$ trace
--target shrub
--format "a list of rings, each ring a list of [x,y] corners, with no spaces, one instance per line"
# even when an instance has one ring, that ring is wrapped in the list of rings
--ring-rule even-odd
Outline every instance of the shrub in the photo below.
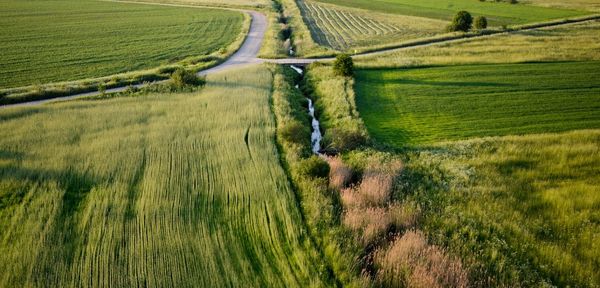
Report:
[[[466,11],[459,11],[455,16],[452,21],[450,25],[448,27],[448,31],[452,32],[456,31],[460,31],[467,32],[471,29],[473,21],[473,19],[470,13]]]
[[[280,135],[284,141],[293,143],[298,144],[308,144],[308,139],[310,139],[310,130],[299,122],[295,120],[291,120],[287,123],[280,129]]]
[[[333,67],[335,75],[340,76],[344,76],[348,77],[353,75],[354,71],[354,66],[352,58],[347,54],[341,54],[336,56],[336,59]]]
[[[479,16],[474,19],[474,26],[476,29],[481,30],[487,28],[487,24],[488,25],[486,17],[482,16]]]
[[[328,163],[323,159],[315,155],[313,155],[307,159],[301,160],[298,170],[300,174],[317,178],[324,178],[328,177],[330,169]]]
[[[328,130],[325,137],[330,147],[338,151],[347,151],[355,149],[365,145],[368,140],[367,135],[360,130],[352,130],[336,127]]]
[[[188,86],[201,86],[205,84],[205,79],[197,76],[194,72],[180,68],[179,68],[174,72],[172,73],[171,78],[173,86],[178,88],[182,88]]]

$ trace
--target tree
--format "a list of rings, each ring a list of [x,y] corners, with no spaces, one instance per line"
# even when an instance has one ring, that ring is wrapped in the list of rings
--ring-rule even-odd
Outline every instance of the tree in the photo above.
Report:
[[[334,68],[334,73],[339,76],[352,76],[353,74],[354,67],[352,58],[347,54],[341,54],[337,56],[336,55],[336,59],[334,63],[333,70]]]
[[[481,30],[487,28],[487,21],[486,17],[482,16],[479,16],[475,18],[474,23],[474,27],[479,30]]]
[[[470,30],[472,26],[473,20],[473,19],[470,13],[466,11],[459,11],[455,16],[451,23],[448,27],[448,31],[452,32],[457,31],[461,31],[466,32]]]

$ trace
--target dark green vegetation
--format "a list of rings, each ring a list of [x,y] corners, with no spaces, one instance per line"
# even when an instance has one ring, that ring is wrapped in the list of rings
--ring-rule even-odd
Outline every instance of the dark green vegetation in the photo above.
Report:
[[[512,24],[521,24],[531,22],[537,22],[552,19],[562,18],[585,14],[585,12],[552,8],[547,8],[500,2],[482,2],[475,0],[424,0],[420,1],[406,0],[317,0],[317,2],[322,2],[388,13],[407,15],[446,20],[450,21],[455,14],[459,11],[464,10],[468,11],[475,16],[482,15],[487,17],[491,25]]]
[[[347,54],[341,54],[337,56],[336,57],[336,58],[333,65],[334,73],[338,76],[345,76],[349,77],[354,75],[354,66],[352,58]]]
[[[105,76],[130,71],[146,69],[181,61],[190,57],[210,54],[228,46],[237,38],[241,30],[244,17],[241,13],[221,10],[184,8],[85,0],[27,1],[0,0],[0,51],[0,88],[4,88]]]
[[[502,64],[436,67],[408,69],[357,70],[356,88],[358,109],[371,135],[380,142],[397,147],[409,145],[428,144],[440,141],[464,139],[473,137],[567,131],[575,129],[600,128],[600,62],[563,62],[557,63]]]
[[[475,285],[479,287],[499,286],[504,287],[539,287],[549,284],[556,287],[597,287],[600,283],[600,141],[600,130],[582,130],[568,133],[501,137],[460,141],[436,146],[432,149],[410,153],[403,179],[405,197],[422,204],[424,209],[423,226],[433,241],[447,247],[469,265]]]
[[[275,122],[269,107],[273,78],[271,72],[261,67],[253,67],[225,74],[208,76],[206,88],[194,93],[155,94],[136,97],[81,101],[25,108],[6,108],[0,111],[0,267],[0,287],[297,287],[322,286],[319,256],[306,235],[294,193],[280,164],[275,143]]]
[[[448,31],[453,32],[457,31],[468,32],[471,28],[472,27],[473,19],[470,13],[466,11],[459,11],[454,17],[452,21],[447,28]]]

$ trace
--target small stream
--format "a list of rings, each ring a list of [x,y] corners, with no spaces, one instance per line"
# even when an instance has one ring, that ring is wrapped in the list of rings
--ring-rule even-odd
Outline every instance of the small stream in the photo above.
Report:
[[[309,105],[309,114],[311,117],[311,124],[312,128],[311,139],[311,147],[314,154],[320,154],[321,146],[322,134],[320,129],[320,125],[319,121],[315,118],[315,108],[312,99],[305,97],[308,101]],[[303,70],[295,66],[291,65],[289,66],[298,73],[302,75],[303,74]],[[299,89],[298,84],[294,88]]]

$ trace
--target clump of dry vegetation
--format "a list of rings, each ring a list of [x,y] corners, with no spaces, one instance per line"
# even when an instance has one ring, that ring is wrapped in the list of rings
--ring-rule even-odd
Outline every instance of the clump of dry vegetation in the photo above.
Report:
[[[396,238],[389,247],[379,250],[375,253],[374,261],[378,271],[376,277],[376,282],[382,286],[391,287],[425,287],[429,288],[438,287],[468,287],[468,275],[460,260],[450,256],[440,247],[428,244],[425,236],[420,230],[410,230],[400,237]]]

